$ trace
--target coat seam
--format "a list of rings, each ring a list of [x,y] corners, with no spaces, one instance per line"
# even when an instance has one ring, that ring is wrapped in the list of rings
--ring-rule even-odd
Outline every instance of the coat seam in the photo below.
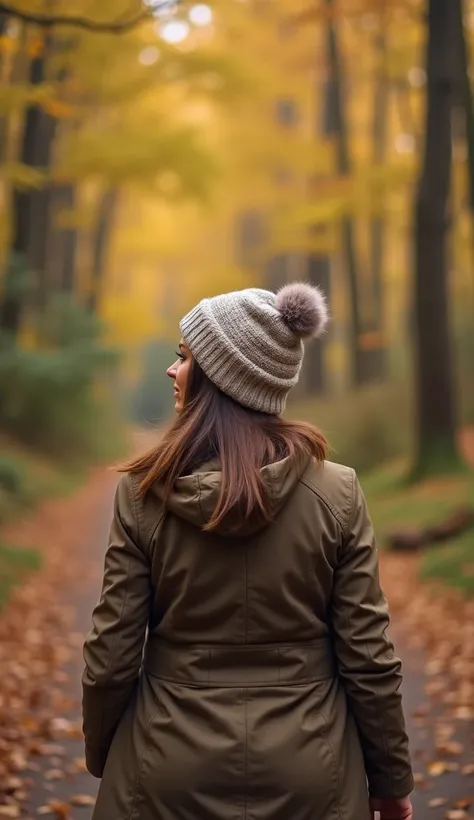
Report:
[[[199,689],[205,686],[213,688],[238,689],[245,685],[247,689],[259,689],[277,686],[296,688],[304,687],[310,684],[323,683],[333,679],[333,675],[319,678],[309,677],[295,681],[291,679],[280,678],[275,681],[266,681],[259,683],[235,681],[225,682],[207,679],[197,682],[193,682],[185,681],[180,678],[171,677],[166,675],[157,675],[147,669],[147,674],[151,677],[161,681],[172,683],[186,688],[195,689]]]
[[[339,524],[341,528],[343,535],[345,534],[345,530],[344,523],[342,516],[337,509],[330,500],[322,491],[318,489],[313,485],[305,478],[301,478],[300,482],[305,486],[324,502],[332,514]]]
[[[140,760],[140,764],[137,769],[137,773],[135,778],[131,805],[127,820],[132,820],[132,816],[135,810],[139,786],[144,764],[146,754],[149,748],[151,740],[150,739],[150,728],[156,716],[156,712],[154,712],[147,726],[147,734],[148,740],[144,749]]]
[[[338,768],[333,746],[329,737],[329,730],[328,721],[323,711],[319,710],[325,726],[325,733],[326,741],[328,745],[333,765],[333,770],[335,774],[336,786],[336,807],[338,818],[338,820],[343,820],[341,812],[340,801],[339,783],[339,779]]]
[[[118,641],[118,633],[115,633],[107,667],[106,680],[110,678],[111,671]],[[99,737],[103,739],[105,720],[105,709],[101,708],[101,715]],[[126,591],[119,618],[119,624],[122,620],[127,598],[127,593]],[[128,562],[126,578],[128,579],[130,572],[131,557],[130,555]]]
[[[389,757],[387,741],[385,733],[382,713],[383,709],[377,709],[377,714],[378,722],[384,750],[385,759],[388,761]],[[388,770],[389,774],[390,792],[393,793],[393,775],[392,768],[389,764]],[[372,664],[373,660],[368,643],[366,641],[365,645],[368,658]],[[376,699],[379,700],[379,696],[376,692]]]
[[[245,733],[244,758],[244,820],[247,820],[248,814],[248,796],[247,792],[248,784],[248,690],[244,688],[244,711]]]
[[[245,589],[244,612],[244,641],[246,645],[248,642],[248,555],[247,548],[245,545],[244,550],[244,558],[245,580]]]
[[[154,537],[160,525],[165,517],[165,512],[163,509],[157,522],[153,522],[148,528],[148,533],[144,534],[143,545],[147,558],[151,559],[150,551],[150,547]],[[140,524],[140,515],[139,511],[138,498],[134,484],[133,475],[129,473],[128,475],[131,487],[131,500],[136,524],[137,536],[137,541],[141,541]]]
[[[148,550],[158,529],[164,519],[164,513],[163,513],[154,527],[152,531],[148,542],[147,548]]]
[[[133,515],[135,520],[135,524],[137,533],[137,540],[140,541],[140,529],[138,509],[137,504],[135,490],[130,476],[129,474],[128,479],[129,494],[131,499]]]
[[[198,502],[202,520],[203,524],[206,524],[202,506],[202,491],[199,474],[197,472],[196,477],[198,488]]]
[[[116,650],[118,638],[118,633],[116,633],[112,644],[106,675],[106,679],[109,678]],[[131,499],[133,514],[137,525],[137,517],[134,496],[133,492],[130,492],[130,480],[128,477],[127,486],[127,493]],[[128,593],[126,589],[119,618],[119,623],[122,621],[127,599]],[[130,574],[131,556],[129,556],[126,574],[126,580],[128,580]],[[137,526],[137,536],[138,534],[138,524]]]
[[[344,537],[346,537],[355,518],[356,509],[355,500],[355,480],[356,474],[354,469],[351,469],[351,506],[350,511],[348,517],[347,526],[344,532]]]
[[[115,655],[119,635],[116,633],[114,637],[106,673],[106,679],[109,678]],[[130,480],[127,481],[128,494],[131,499],[133,511],[137,528],[137,536],[139,536],[137,512],[135,502],[134,493],[130,491]],[[128,597],[128,592],[126,588],[119,618],[119,625],[122,621]],[[126,581],[129,577],[132,558],[133,557],[129,556],[126,574]]]
[[[107,668],[106,679],[109,678],[116,650],[119,635],[116,632],[110,654],[109,661]],[[122,621],[126,605],[129,592],[125,591],[122,607],[120,612],[119,621],[119,625]],[[132,561],[131,555],[128,560],[127,570],[126,575],[126,580],[128,580],[130,573],[131,559]]]

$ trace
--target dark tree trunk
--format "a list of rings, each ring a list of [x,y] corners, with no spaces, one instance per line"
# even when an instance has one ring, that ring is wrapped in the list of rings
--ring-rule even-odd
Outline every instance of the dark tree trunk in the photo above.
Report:
[[[334,17],[331,13],[328,18],[327,29],[327,47],[329,78],[328,105],[328,117],[330,121],[330,133],[334,134],[336,145],[337,169],[340,176],[348,176],[351,171],[351,163],[349,149],[349,139],[343,95],[343,76],[337,28]],[[358,286],[358,264],[355,239],[354,220],[347,215],[342,222],[342,245],[348,283],[351,324],[350,329],[351,382],[357,386],[363,381],[362,376],[361,359],[359,351],[359,341],[361,333],[361,321]],[[327,7],[332,11],[334,4],[334,0],[326,0]]]
[[[310,395],[322,395],[328,391],[329,385],[325,365],[325,349],[326,339],[316,339],[308,347],[305,359],[304,372],[306,392]],[[333,77],[330,73],[324,81],[323,91],[323,105],[322,118],[315,125],[315,134],[317,138],[326,138],[337,133],[338,121],[338,110],[337,87]],[[331,260],[329,254],[322,252],[311,252],[308,257],[308,278],[310,283],[321,288],[329,301],[331,296]],[[315,224],[311,230],[311,235],[324,237],[327,232],[327,226],[323,224]],[[315,94],[321,94],[320,82],[315,86]]]
[[[387,350],[383,332],[384,324],[383,281],[383,271],[385,236],[385,221],[382,207],[380,212],[372,216],[370,228],[370,265],[372,290],[371,297],[371,318],[367,325],[364,337],[366,343],[359,346],[359,358],[360,380],[366,383],[383,381],[387,375]],[[385,163],[388,114],[388,82],[385,65],[386,47],[385,34],[383,26],[376,36],[376,49],[381,61],[381,66],[375,81],[375,88],[372,131],[373,145],[373,163],[375,167],[381,166]]]
[[[118,189],[109,186],[102,194],[98,210],[98,216],[93,245],[92,280],[89,301],[89,307],[94,313],[97,312],[100,302],[103,278],[106,268],[107,257],[116,209],[118,201]]]
[[[373,289],[374,313],[374,329],[381,330],[383,323],[383,268],[384,246],[384,222],[383,215],[375,215],[372,220],[371,231],[371,265]],[[386,153],[388,111],[388,82],[385,65],[383,64],[376,81],[374,100],[373,123],[373,164],[380,167],[385,162]],[[386,55],[385,33],[381,31],[377,34],[376,43],[377,52],[383,62]]]
[[[425,148],[415,207],[415,273],[414,296],[416,371],[417,425],[417,451],[413,476],[442,471],[458,463],[455,435],[456,420],[452,365],[447,276],[447,241],[449,226],[448,207],[451,181],[452,149],[451,115],[455,98],[456,64],[455,7],[461,0],[430,0],[428,15],[427,76],[427,106],[425,130]]]
[[[463,18],[463,2],[455,2],[453,11],[455,16],[456,53],[458,57],[457,68],[457,103],[464,114],[464,125],[468,156],[469,206],[472,220],[471,229],[471,244],[472,254],[471,267],[474,272],[474,111],[473,94],[469,77],[469,56]]]
[[[12,236],[11,251],[16,263],[8,266],[2,302],[0,309],[0,327],[15,335],[19,329],[25,292],[17,287],[10,278],[19,265],[26,269],[39,270],[43,251],[44,234],[47,229],[46,219],[48,210],[43,191],[34,191],[15,188],[12,195]],[[48,167],[50,161],[52,140],[54,136],[54,121],[36,105],[30,105],[26,113],[20,157],[20,161],[25,165],[37,168]],[[48,40],[42,53],[30,62],[29,81],[32,86],[41,84],[45,78],[45,61],[50,44]]]
[[[78,243],[78,232],[76,228],[72,227],[66,227],[62,229],[62,256],[60,264],[60,288],[65,292],[74,293],[75,287],[75,274],[76,258]],[[63,208],[69,211],[73,210],[76,204],[76,190],[74,185],[69,183],[64,185],[62,189],[61,204]]]
[[[48,244],[47,266],[48,272],[48,286],[54,288],[63,293],[73,293],[75,288],[75,278],[76,258],[78,243],[78,231],[74,226],[60,223],[66,214],[66,220],[76,205],[76,190],[75,185],[69,182],[56,184],[51,192],[52,225],[50,233],[50,240]]]
[[[53,209],[54,189],[48,181],[41,189],[31,191],[31,221],[28,253],[31,269],[35,272],[37,280],[36,305],[40,310],[44,308],[50,287],[47,268],[48,247],[52,237]],[[58,124],[58,120],[40,109],[37,124],[34,163],[36,167],[46,170],[50,169],[53,163],[53,152]],[[44,53],[44,62],[54,52],[58,52],[61,45],[58,40],[54,40],[50,36],[46,38]],[[63,69],[54,79],[59,82],[63,82],[66,77],[66,73]]]
[[[305,383],[306,389],[309,395],[324,395],[329,389],[327,374],[324,365],[324,342],[320,338],[311,342],[307,347],[305,367]],[[325,254],[311,254],[308,260],[308,281],[313,285],[320,287],[328,299],[330,294],[330,262],[329,257]]]
[[[53,192],[48,182],[41,189],[30,191],[30,208],[31,218],[29,244],[28,252],[31,269],[37,274],[37,303],[39,307],[43,307],[47,296],[48,287],[47,274],[47,249],[51,234],[52,214],[52,202]],[[35,162],[36,166],[43,169],[50,169],[52,162],[52,153],[57,127],[57,120],[41,111],[38,126]]]
[[[5,155],[6,131],[7,119],[5,115],[1,115],[0,118],[0,160],[3,160]],[[4,12],[0,12],[0,37],[4,36],[6,32],[8,21],[8,15]],[[0,53],[0,81],[3,83],[7,82],[5,76],[3,56]]]

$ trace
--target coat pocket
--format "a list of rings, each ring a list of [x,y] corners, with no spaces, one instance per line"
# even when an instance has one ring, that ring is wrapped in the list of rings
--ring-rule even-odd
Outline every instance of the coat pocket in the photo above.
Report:
[[[258,790],[300,796],[302,802],[309,800],[316,806],[334,803],[338,789],[338,775],[337,754],[331,734],[331,726],[323,710],[330,691],[336,684],[329,680],[316,683],[252,691],[247,707],[248,723],[248,789],[258,797]]]
[[[143,780],[146,775],[150,755],[152,750],[154,734],[154,725],[159,717],[163,710],[159,682],[151,678],[151,681],[144,672],[141,682],[140,697],[131,728],[129,744],[133,757],[133,764],[130,768],[130,776],[132,777],[130,810],[126,820],[141,820],[142,816],[140,809],[141,796],[143,791],[142,786]]]

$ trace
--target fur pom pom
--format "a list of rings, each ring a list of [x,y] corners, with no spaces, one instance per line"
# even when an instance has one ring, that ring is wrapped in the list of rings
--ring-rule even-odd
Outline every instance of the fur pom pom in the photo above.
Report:
[[[276,296],[275,306],[288,328],[297,336],[302,338],[319,337],[324,333],[329,317],[326,299],[322,291],[317,287],[304,283],[291,283],[280,289]]]

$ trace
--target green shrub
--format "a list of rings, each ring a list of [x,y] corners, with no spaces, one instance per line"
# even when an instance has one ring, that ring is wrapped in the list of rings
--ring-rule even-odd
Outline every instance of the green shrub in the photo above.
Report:
[[[8,493],[0,486],[0,525],[4,523],[8,518],[11,511],[11,495]]]
[[[40,348],[33,350],[23,350],[5,338],[0,343],[0,426],[24,442],[53,453],[66,452],[71,455],[85,456],[91,450],[96,452],[99,426],[103,437],[113,435],[117,415],[112,400],[110,382],[118,361],[117,351],[105,347],[101,341],[101,326],[95,317],[69,299],[63,298],[53,300],[43,316],[39,330]],[[115,422],[109,427],[106,408],[108,402]],[[96,389],[100,380],[102,390]]]
[[[31,572],[37,570],[41,567],[41,556],[38,550],[7,546],[0,543],[0,608],[5,604],[14,587],[21,583],[25,576]]]
[[[11,457],[6,455],[0,455],[0,488],[10,494],[20,496],[24,494],[26,486],[26,480],[24,472],[18,462]]]
[[[468,531],[461,536],[437,547],[433,547],[425,551],[422,558],[420,573],[423,579],[437,581],[450,585],[471,596],[474,595],[474,535],[472,531]]]
[[[382,462],[408,452],[411,446],[411,403],[407,387],[396,382],[385,385],[370,387],[325,399],[303,401],[289,404],[287,416],[291,418],[298,418],[310,421],[320,428],[328,438],[332,451],[330,456],[332,460],[352,466],[359,472],[368,471]]]

